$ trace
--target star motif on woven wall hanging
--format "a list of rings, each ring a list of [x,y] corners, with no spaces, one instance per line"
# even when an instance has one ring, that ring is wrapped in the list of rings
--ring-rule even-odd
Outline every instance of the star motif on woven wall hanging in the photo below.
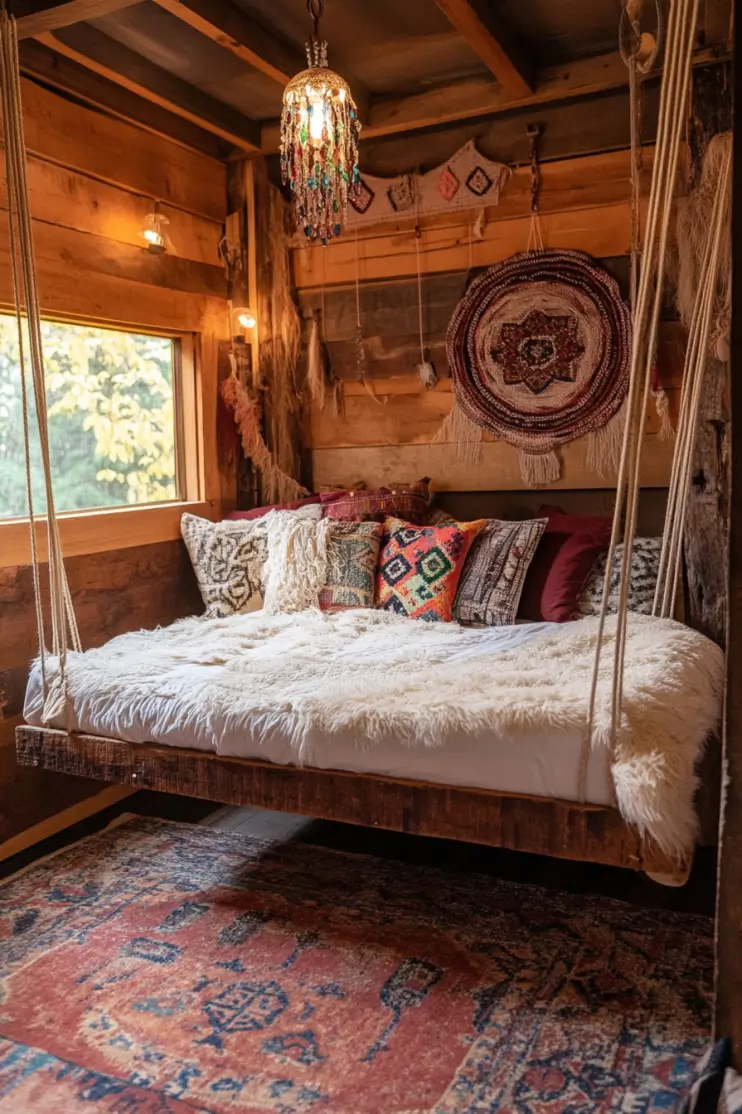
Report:
[[[509,385],[522,384],[536,394],[543,392],[552,382],[574,382],[577,374],[576,363],[586,350],[580,338],[578,320],[572,315],[551,315],[539,310],[532,310],[521,321],[505,323],[501,327],[498,344],[492,348],[492,356],[503,368],[504,382]]]

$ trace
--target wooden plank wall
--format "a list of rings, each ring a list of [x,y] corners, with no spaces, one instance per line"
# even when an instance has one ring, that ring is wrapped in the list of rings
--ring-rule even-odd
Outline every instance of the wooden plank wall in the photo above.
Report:
[[[182,332],[195,336],[203,398],[204,455],[207,460],[205,498],[221,500],[235,484],[234,469],[216,447],[225,443],[223,416],[217,409],[218,352],[228,333],[224,278],[217,250],[227,206],[226,167],[220,162],[73,103],[24,78],[22,91],[27,143],[30,154],[29,177],[42,309],[47,315],[120,324],[149,331]],[[87,648],[128,630],[167,623],[200,609],[200,600],[188,559],[181,542],[171,541],[70,558],[68,571],[83,642]],[[36,633],[30,568],[4,565],[0,537],[0,844],[101,789],[98,783],[15,767],[12,729],[19,721],[29,662],[36,653]],[[140,233],[156,199],[169,223],[170,251],[159,257],[147,253]],[[0,237],[0,306],[12,302],[6,234]],[[0,209],[7,209],[7,198],[0,188]]]
[[[432,391],[421,387],[414,368],[419,359],[417,265],[414,229],[410,222],[379,226],[356,237],[347,235],[325,247],[299,247],[294,252],[294,271],[304,316],[325,305],[325,333],[333,374],[343,381],[344,412],[340,415],[313,407],[307,420],[307,440],[315,487],[333,487],[364,481],[369,484],[412,481],[428,474],[439,491],[503,491],[523,488],[517,450],[486,435],[478,463],[461,460],[453,445],[431,443],[454,401],[445,353],[445,332],[454,309],[464,290],[470,270],[489,266],[527,247],[530,169],[519,168],[505,188],[499,206],[488,208],[481,238],[472,235],[471,218],[454,213],[421,221],[422,290],[425,335],[440,381]],[[547,246],[583,250],[603,261],[627,291],[630,244],[629,151],[621,150],[553,161],[543,167],[542,222]],[[677,407],[684,349],[684,332],[674,320],[663,322],[659,363],[660,382],[669,390],[672,411]],[[616,477],[598,474],[588,467],[585,441],[576,441],[562,449],[563,473],[554,489],[607,489]],[[647,426],[644,450],[643,485],[650,488],[665,488],[668,481],[672,443],[659,438],[656,415],[651,413]],[[355,279],[359,273],[361,314],[371,391],[357,380],[355,357],[356,300]],[[651,166],[652,149],[644,149],[645,179]]]

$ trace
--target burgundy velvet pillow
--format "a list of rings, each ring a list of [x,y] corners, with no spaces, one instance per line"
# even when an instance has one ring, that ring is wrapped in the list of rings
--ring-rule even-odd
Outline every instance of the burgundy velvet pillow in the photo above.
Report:
[[[581,592],[598,557],[609,548],[612,524],[611,518],[569,515],[562,513],[559,508],[546,506],[539,509],[538,518],[547,517],[549,521],[527,574],[518,613],[519,618],[531,621],[567,622],[574,617]]]
[[[245,511],[235,511],[231,512],[226,516],[227,520],[252,520],[261,518],[273,510],[288,510],[293,511],[305,506],[320,504],[320,495],[314,495],[302,499],[291,501],[286,503],[260,507]]]

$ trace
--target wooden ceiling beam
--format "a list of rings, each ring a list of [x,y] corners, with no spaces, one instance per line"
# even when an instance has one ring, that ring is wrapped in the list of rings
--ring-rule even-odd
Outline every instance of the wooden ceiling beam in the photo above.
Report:
[[[481,117],[490,117],[514,110],[599,94],[628,85],[628,71],[618,51],[538,71],[533,92],[525,97],[515,97],[503,90],[495,79],[475,78],[429,89],[424,92],[405,97],[372,102],[368,119],[362,133],[362,140],[395,135]],[[279,144],[279,127],[274,121],[264,124],[262,132],[262,147],[265,154],[277,151]],[[723,56],[715,46],[698,51],[694,56],[694,66],[721,60]]]
[[[307,65],[304,53],[262,27],[251,17],[229,0],[156,0],[159,6],[278,83],[284,85]]]
[[[483,0],[435,0],[436,4],[484,63],[505,91],[515,97],[526,97],[533,92],[533,66],[522,47],[494,11],[492,5]]]
[[[205,93],[89,25],[82,24],[37,37],[44,45],[129,91],[213,134],[247,152],[258,151],[260,143],[260,125],[230,106]]]
[[[307,67],[306,55],[291,44],[271,33],[229,0],[155,0],[158,5],[239,58],[281,85],[285,85],[298,73]],[[370,93],[366,86],[343,67],[343,74],[349,81],[361,120],[368,119]]]
[[[34,40],[25,40],[19,46],[21,73],[41,85],[61,92],[108,115],[136,125],[152,133],[173,141],[184,147],[223,161],[229,158],[235,147],[210,132],[109,80]]]
[[[14,0],[11,10],[17,21],[17,33],[19,39],[31,38],[44,33],[79,22],[99,18],[137,4],[141,0]]]

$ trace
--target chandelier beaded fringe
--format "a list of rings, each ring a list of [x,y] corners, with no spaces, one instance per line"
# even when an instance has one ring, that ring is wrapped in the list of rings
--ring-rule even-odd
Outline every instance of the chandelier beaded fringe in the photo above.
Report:
[[[291,190],[297,226],[308,241],[320,240],[324,244],[341,233],[344,224],[349,197],[359,183],[358,144],[361,128],[357,108],[347,81],[328,67],[327,42],[318,38],[317,31],[323,4],[309,0],[308,7],[314,19],[314,34],[307,46],[308,68],[295,76],[285,88],[281,126],[281,158],[282,180]]]

